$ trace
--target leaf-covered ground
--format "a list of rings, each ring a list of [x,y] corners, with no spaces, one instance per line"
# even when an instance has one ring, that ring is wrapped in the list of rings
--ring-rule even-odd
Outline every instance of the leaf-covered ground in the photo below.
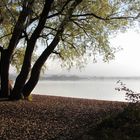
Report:
[[[115,116],[124,110],[127,105],[126,103],[115,102],[94,100],[82,99],[69,98],[49,96],[33,95],[33,102],[25,101],[0,101],[0,140],[94,140],[92,130],[106,118],[110,116]]]

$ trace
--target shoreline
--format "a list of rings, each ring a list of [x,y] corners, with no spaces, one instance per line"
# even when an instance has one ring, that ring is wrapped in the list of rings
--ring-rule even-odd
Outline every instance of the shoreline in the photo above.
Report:
[[[121,101],[117,100],[113,100],[109,99],[111,100],[101,99],[87,98],[81,97],[77,97],[67,96],[59,95],[55,95],[51,94],[53,95],[50,94],[48,95],[36,93],[33,93],[30,95],[34,97],[35,96],[51,97],[54,98],[52,97],[57,98],[55,97],[60,98],[72,99],[76,99],[79,100],[77,99],[82,100],[96,101],[110,102],[123,103],[129,103],[126,101],[119,100]]]

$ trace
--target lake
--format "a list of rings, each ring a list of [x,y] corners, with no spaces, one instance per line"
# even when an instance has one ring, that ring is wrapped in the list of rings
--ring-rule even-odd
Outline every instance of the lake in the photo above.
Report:
[[[78,98],[97,99],[102,100],[121,101],[125,101],[125,94],[121,92],[116,91],[115,88],[121,86],[116,83],[119,79],[115,79],[111,80],[112,79],[98,79],[96,80],[91,80],[67,81],[44,81],[46,80],[39,81],[38,85],[36,87],[33,91],[34,94],[48,95],[57,96],[74,97]],[[126,84],[126,86],[133,90],[137,92],[140,92],[140,80],[136,79],[137,80],[133,79],[127,79],[121,80],[121,81]]]

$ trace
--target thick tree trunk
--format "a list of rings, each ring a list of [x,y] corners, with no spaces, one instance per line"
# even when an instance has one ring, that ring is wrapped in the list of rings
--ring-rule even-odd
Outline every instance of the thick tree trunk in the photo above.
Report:
[[[20,40],[20,37],[22,33],[25,28],[26,20],[31,13],[26,11],[31,11],[32,9],[33,3],[34,5],[34,0],[29,1],[25,0],[23,2],[23,8],[19,16],[14,29],[10,42],[8,48],[8,54],[9,58],[10,58],[13,52]],[[16,88],[12,89],[15,91],[12,91],[12,94],[10,96],[11,99],[20,99],[22,97],[21,93],[21,89],[24,85],[25,82],[23,81],[26,81],[26,78],[23,77],[26,77],[28,74],[28,67],[30,67],[28,63],[26,68],[25,66],[25,70],[23,70],[21,76],[18,76],[16,81],[18,81],[15,84]],[[26,69],[27,67],[27,71]]]
[[[7,97],[9,96],[10,92],[8,86],[9,88],[8,80],[9,82],[9,69],[10,61],[8,57],[7,56],[7,50],[3,50],[3,52],[1,52],[1,90],[0,97],[8,98]]]
[[[25,85],[22,92],[25,97],[28,97],[32,91],[35,87],[38,82],[40,74],[41,69],[43,65],[44,64],[51,53],[57,45],[59,43],[60,37],[59,35],[61,34],[58,33],[50,45],[42,54],[38,59],[34,65],[32,69],[30,78],[26,84]],[[61,31],[60,33],[62,33]]]
[[[51,5],[53,2],[53,0],[49,1],[45,1],[47,2],[45,4],[42,12],[40,18],[38,25],[33,33],[31,37],[28,41],[27,44],[27,48],[26,48],[24,60],[23,65],[21,69],[21,71],[16,80],[14,88],[10,98],[13,99],[19,99],[23,97],[22,93],[23,87],[28,77],[28,75],[30,71],[31,63],[31,59],[34,48],[37,40],[40,34],[43,29],[46,22],[47,17],[49,13],[51,6]]]
[[[24,64],[23,68],[24,67],[21,72],[16,79],[14,87],[12,92],[10,96],[10,99],[15,100],[22,99],[23,98],[22,91],[23,88],[29,73],[30,69],[30,62],[25,64]],[[28,61],[31,61],[31,57],[30,60]]]
[[[45,63],[49,56],[53,51],[58,44],[60,40],[60,38],[63,33],[65,28],[68,24],[70,20],[70,18],[73,12],[76,7],[82,0],[76,0],[78,1],[74,1],[71,5],[70,9],[68,9],[68,10],[65,17],[60,25],[56,34],[52,42],[51,43],[45,50],[38,59],[34,65],[31,72],[31,76],[27,83],[25,85],[22,92],[25,97],[28,97],[32,91],[35,87],[38,82],[41,69],[44,63]]]
[[[60,39],[60,34],[63,32],[64,28],[60,29],[62,30],[59,30],[51,44],[48,46],[38,59],[34,65],[32,69],[30,78],[26,84],[25,85],[22,91],[22,92],[24,96],[24,97],[28,97],[32,91],[35,87],[38,82],[40,74],[41,69],[43,65],[46,61],[49,56],[57,45],[59,43]]]
[[[1,86],[1,66],[2,68],[1,61],[1,57],[0,60],[0,88]]]
[[[34,67],[34,70],[33,68],[31,76],[29,80],[25,85],[22,91],[22,92],[24,96],[24,97],[28,97],[37,84],[39,80],[40,73],[40,69],[38,69]]]

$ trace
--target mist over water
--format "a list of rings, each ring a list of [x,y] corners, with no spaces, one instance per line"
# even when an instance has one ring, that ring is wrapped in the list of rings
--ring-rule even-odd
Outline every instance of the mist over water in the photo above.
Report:
[[[97,80],[87,80],[69,81],[46,81],[48,80],[39,81],[38,85],[36,87],[33,92],[33,94],[50,95],[57,96],[72,97],[79,98],[96,99],[101,100],[120,101],[125,101],[125,94],[121,92],[116,91],[115,88],[119,86],[119,85],[116,84],[117,80],[115,79],[99,79]],[[137,92],[140,92],[140,80],[131,79],[127,80],[125,79],[121,81],[126,84],[126,86],[133,90]]]

